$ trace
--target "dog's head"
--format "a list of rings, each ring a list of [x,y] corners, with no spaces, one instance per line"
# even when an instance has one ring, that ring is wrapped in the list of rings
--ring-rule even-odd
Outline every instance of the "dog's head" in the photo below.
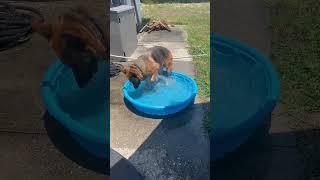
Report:
[[[106,44],[106,40],[104,34],[92,17],[89,16],[87,12],[80,7],[71,10],[70,11],[59,16],[58,23],[52,24],[37,22],[33,23],[32,26],[33,31],[36,32],[46,38],[58,57],[60,58],[63,63],[71,67],[74,73],[76,79],[80,87],[84,86],[90,80],[93,75],[97,70],[97,60],[105,59],[107,54]]]
[[[141,82],[141,81],[144,77],[143,73],[141,69],[138,65],[134,64],[128,67],[126,67],[122,69],[122,73],[124,73],[129,81],[132,83],[135,89],[138,88]]]

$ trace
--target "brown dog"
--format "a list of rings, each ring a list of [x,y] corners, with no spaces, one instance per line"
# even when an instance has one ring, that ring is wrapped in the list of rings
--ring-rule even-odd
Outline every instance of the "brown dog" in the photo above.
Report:
[[[150,77],[151,82],[155,82],[157,80],[158,74],[164,75],[164,72],[167,72],[169,77],[170,76],[173,68],[173,57],[171,52],[167,48],[160,46],[156,46],[147,50],[147,54],[145,55],[140,56],[136,62],[128,67],[124,68],[123,69],[122,71],[126,76],[133,84],[136,89],[139,85],[141,80],[148,78],[146,77]]]
[[[97,61],[100,60],[106,59],[109,47],[109,37],[107,28],[98,23],[83,7],[78,6],[59,16],[57,23],[51,24],[36,22],[32,24],[33,31],[36,32],[44,37],[48,40],[50,45],[63,63],[71,67],[79,86],[82,87],[89,81],[97,69]]]

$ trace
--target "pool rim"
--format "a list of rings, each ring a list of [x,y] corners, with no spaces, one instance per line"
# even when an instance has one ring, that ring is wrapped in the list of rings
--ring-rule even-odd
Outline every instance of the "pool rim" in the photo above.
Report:
[[[265,67],[265,71],[268,79],[269,79],[268,87],[269,91],[265,101],[259,110],[253,113],[248,119],[249,120],[240,124],[235,128],[235,132],[231,132],[228,135],[224,134],[213,135],[215,134],[212,130],[209,136],[210,136],[211,145],[221,142],[224,139],[236,136],[240,139],[245,140],[242,142],[236,142],[231,146],[228,147],[231,148],[222,154],[221,150],[218,154],[216,154],[210,159],[215,160],[220,159],[228,153],[233,151],[236,149],[248,139],[251,134],[250,132],[243,134],[239,129],[244,126],[248,128],[251,127],[257,127],[265,123],[268,119],[263,117],[268,117],[270,116],[278,101],[280,96],[280,82],[278,78],[278,75],[270,59],[265,56],[255,48],[251,47],[245,43],[239,41],[216,33],[210,33],[210,45],[211,53],[215,52],[214,51],[214,45],[217,41],[220,43],[228,45],[229,47],[232,46],[234,51],[241,51],[247,55],[251,56]],[[210,69],[214,71],[214,61],[211,61]],[[213,73],[211,73],[211,80],[213,77]],[[213,98],[213,93],[211,93],[211,98]],[[210,107],[214,109],[214,104]],[[213,58],[213,54],[211,54],[211,58]],[[259,117],[260,121],[256,121]],[[240,134],[243,137],[239,137]],[[213,109],[210,110],[213,111]]]
[[[270,80],[271,91],[269,91],[268,97],[268,101],[274,101],[279,99],[280,93],[280,83],[278,77],[278,76],[272,63],[270,59],[265,56],[255,48],[251,47],[247,44],[231,38],[215,33],[211,33],[210,40],[210,48],[213,48],[213,39],[215,39],[218,41],[223,42],[227,44],[231,44],[236,46],[238,50],[239,49],[240,49],[248,54],[252,56],[256,59],[260,60],[259,62],[263,63],[266,66],[269,73],[268,73]]]
[[[95,143],[104,144],[110,144],[109,139],[106,134],[105,138],[104,136],[90,128],[85,127],[76,121],[72,119],[69,115],[62,110],[56,102],[55,104],[56,101],[54,97],[53,90],[56,84],[55,83],[56,79],[59,77],[59,73],[62,69],[67,67],[58,59],[55,59],[54,61],[49,67],[45,75],[41,85],[41,91],[43,99],[43,102],[46,108],[46,109],[49,113],[51,115],[58,121],[67,129],[73,133],[79,136]]]
[[[122,88],[123,94],[126,99],[127,100],[137,109],[142,112],[148,114],[153,115],[157,115],[164,116],[176,113],[180,111],[185,108],[183,108],[186,104],[191,104],[189,103],[193,101],[196,96],[198,92],[198,89],[197,84],[195,80],[189,76],[183,73],[175,71],[172,71],[172,76],[179,76],[189,81],[192,87],[192,92],[191,92],[189,97],[185,99],[185,100],[171,106],[149,106],[139,102],[134,99],[129,95],[127,90],[128,86],[132,86],[130,81],[128,80],[126,80]],[[158,112],[163,111],[163,112],[170,107],[183,107],[178,111],[176,112],[164,113],[152,114],[146,112],[148,111],[154,111]],[[140,110],[143,109],[145,110]]]

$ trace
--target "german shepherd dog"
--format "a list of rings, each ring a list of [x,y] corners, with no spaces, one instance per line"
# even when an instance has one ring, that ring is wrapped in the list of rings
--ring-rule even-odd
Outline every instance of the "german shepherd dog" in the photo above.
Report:
[[[80,88],[84,87],[89,82],[93,75],[97,70],[97,60],[106,60],[108,54],[109,57],[109,33],[108,28],[100,24],[86,11],[84,7],[78,6],[78,7],[69,9],[69,11],[62,14],[58,17],[58,22],[50,24],[39,22],[34,22],[32,25],[33,32],[36,32],[47,39],[50,45],[62,62],[66,65],[72,68],[76,80]],[[104,20],[108,22],[108,14],[106,19]]]
[[[133,64],[129,66],[122,69],[122,71],[130,81],[133,84],[134,88],[138,88],[141,80],[146,80],[149,76],[151,83],[155,82],[158,78],[158,74],[163,75],[170,76],[173,68],[173,57],[171,51],[164,47],[160,46],[155,46],[147,50],[147,54],[145,55],[140,56],[137,61]]]

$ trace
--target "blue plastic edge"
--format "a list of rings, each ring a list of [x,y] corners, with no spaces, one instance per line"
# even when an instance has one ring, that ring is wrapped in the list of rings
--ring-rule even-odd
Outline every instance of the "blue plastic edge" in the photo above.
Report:
[[[62,111],[62,110],[56,103],[52,89],[55,85],[54,83],[56,78],[58,77],[58,73],[61,69],[65,67],[62,62],[58,59],[56,59],[54,63],[50,66],[43,80],[41,92],[42,92],[43,100],[48,112],[57,120],[73,133],[77,134],[78,136],[83,137],[91,141],[104,144],[109,144],[107,136],[105,137],[101,136],[96,132],[87,128],[84,127],[70,118],[70,116]]]
[[[130,97],[127,91],[128,85],[129,87],[131,83],[128,79],[124,84],[122,90],[123,88],[123,93],[125,98],[137,109],[145,113],[149,114],[151,114],[147,112],[155,112],[151,115],[160,115],[162,116],[177,113],[175,112],[171,112],[165,113],[165,111],[163,111],[169,107],[159,106],[149,106],[145,104],[143,104],[137,101]],[[185,101],[174,105],[176,107],[182,107],[180,108],[176,108],[179,110],[183,109],[185,107],[192,101],[193,101],[196,96],[198,92],[198,88],[196,83],[195,80],[188,76],[184,74],[179,72],[173,71],[172,74],[174,76],[181,76],[191,82],[193,90],[193,92]]]
[[[246,124],[242,124],[241,127],[235,128],[238,129],[227,136],[230,137],[238,136],[238,140],[233,141],[233,144],[228,147],[223,147],[217,153],[213,151],[213,156],[209,159],[215,160],[223,158],[225,154],[233,151],[243,143],[251,134],[249,131],[246,135],[240,136],[242,131],[244,127],[249,128],[255,128],[262,124],[268,119],[264,118],[271,114],[279,98],[280,94],[280,83],[278,79],[278,76],[270,60],[263,55],[256,49],[250,47],[246,44],[224,36],[219,35],[215,33],[211,33],[210,40],[210,48],[213,48],[214,44],[214,41],[219,41],[225,43],[243,51],[254,57],[256,59],[260,60],[266,67],[270,81],[270,87],[268,96],[265,105],[255,114],[254,114]],[[211,141],[214,139],[219,139],[219,137],[213,137],[214,132],[210,134]],[[258,122],[251,120],[256,118],[263,119]],[[219,140],[222,142],[227,137],[222,137],[224,138]],[[211,142],[211,146],[214,146],[215,142]],[[214,109],[214,104],[210,107]],[[213,62],[211,65],[212,66]],[[257,122],[253,123],[252,122]]]

